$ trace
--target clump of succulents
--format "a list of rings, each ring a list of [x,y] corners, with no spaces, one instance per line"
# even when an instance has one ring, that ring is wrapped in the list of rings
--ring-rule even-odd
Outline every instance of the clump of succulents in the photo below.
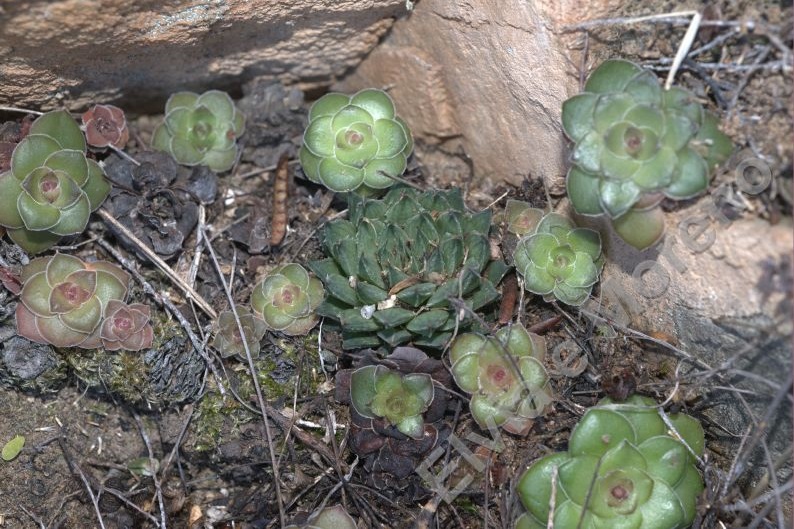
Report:
[[[608,215],[620,237],[641,250],[659,241],[664,229],[663,215],[656,207],[663,197],[679,200],[694,197],[707,189],[711,170],[728,157],[732,149],[731,140],[719,131],[717,118],[701,106],[690,92],[676,86],[664,91],[653,73],[625,60],[607,60],[590,75],[582,93],[567,100],[563,103],[562,122],[566,134],[574,143],[571,168],[567,178],[568,195],[577,212],[586,215]]]
[[[303,524],[293,524],[286,527],[286,529],[356,529],[357,525],[348,512],[340,505],[337,505],[332,507],[327,507],[314,514]]]
[[[515,205],[508,213],[508,229],[519,230],[524,237],[518,242],[513,256],[516,268],[523,277],[526,290],[542,296],[547,300],[555,299],[570,305],[581,305],[590,294],[594,285],[599,279],[603,261],[600,236],[596,231],[586,228],[576,227],[569,218],[553,212],[543,215],[543,211],[533,208],[521,208]]]
[[[424,373],[399,374],[381,365],[371,365],[360,368],[351,374],[351,401],[357,413],[366,418],[383,418],[403,434],[413,438],[421,438],[424,433],[423,413],[429,408],[434,396],[434,389],[431,377]]]
[[[318,321],[317,309],[325,297],[325,290],[322,283],[317,278],[313,277],[298,263],[289,263],[276,268],[254,287],[251,297],[251,306],[255,314],[262,319],[269,328],[290,335],[306,335]]]
[[[525,435],[531,426],[534,418],[542,414],[545,408],[551,401],[548,385],[548,376],[543,364],[546,348],[543,338],[527,331],[522,325],[513,325],[500,329],[493,337],[475,333],[460,334],[452,343],[450,350],[450,360],[453,377],[460,388],[471,395],[470,408],[474,421],[485,430],[490,423],[514,434]]]
[[[411,341],[418,346],[440,348],[446,345],[456,325],[464,331],[474,322],[470,312],[479,310],[499,296],[495,288],[508,268],[504,262],[491,259],[489,240],[491,213],[487,210],[473,214],[466,210],[459,190],[425,192],[401,186],[392,189],[381,199],[364,198],[352,193],[348,199],[349,219],[334,220],[325,227],[322,239],[328,259],[308,263],[324,284],[331,295],[318,310],[321,315],[340,321],[345,349],[376,346],[383,342],[393,346]],[[451,298],[460,299],[466,309],[450,303]]]
[[[704,454],[704,431],[696,419],[680,413],[668,416],[674,429],[668,427],[651,399],[634,395],[622,404],[605,399],[585,413],[570,437],[568,451],[548,455],[535,462],[522,476],[518,484],[518,493],[527,511],[518,521],[515,529],[541,529],[547,527],[547,520],[551,519],[556,529],[596,529],[610,527],[645,529],[681,529],[689,526],[695,518],[697,497],[704,488],[702,479],[696,468],[696,458]],[[552,491],[552,474],[557,467],[556,491]],[[556,492],[553,514],[549,512],[551,495]]]
[[[23,285],[15,315],[18,334],[34,342],[51,344],[57,347],[77,347],[92,349],[103,346],[111,350],[138,350],[149,347],[152,342],[153,333],[150,322],[149,308],[138,304],[126,305],[124,301],[128,291],[129,275],[114,264],[102,261],[88,263],[67,254],[56,253],[52,256],[36,258],[23,268],[19,277]]]
[[[245,131],[245,117],[236,107],[228,94],[217,90],[210,90],[200,95],[192,92],[179,92],[171,95],[166,104],[164,122],[155,129],[152,140],[152,148],[170,153],[178,163],[189,166],[204,165],[216,172],[222,172],[231,168],[236,160],[238,149],[236,141]]]
[[[91,212],[97,209],[108,195],[110,188],[101,168],[96,162],[86,157],[86,142],[82,132],[73,118],[65,111],[52,111],[41,116],[31,125],[29,134],[16,145],[12,154],[10,170],[0,175],[0,225],[4,226],[12,240],[25,250],[32,253],[39,253],[55,245],[61,237],[78,234],[86,228]]]
[[[382,189],[392,186],[406,168],[407,160],[413,149],[413,140],[407,124],[395,114],[394,105],[389,95],[379,89],[365,89],[351,96],[339,93],[326,94],[315,102],[309,111],[309,124],[305,132],[299,155],[304,172],[310,180],[338,192],[355,190],[362,186],[366,189]]]
[[[260,343],[267,329],[266,323],[245,307],[237,307],[237,314],[245,337],[241,336],[234,312],[230,311],[221,311],[216,324],[216,333],[212,345],[220,353],[223,358],[234,357],[246,359],[245,343],[248,345],[248,349],[253,358],[257,358],[260,351]]]
[[[127,126],[126,117],[122,109],[112,105],[94,105],[82,114],[81,118],[87,142],[91,147],[102,148],[110,146],[119,149],[123,148],[129,139],[129,131]]]

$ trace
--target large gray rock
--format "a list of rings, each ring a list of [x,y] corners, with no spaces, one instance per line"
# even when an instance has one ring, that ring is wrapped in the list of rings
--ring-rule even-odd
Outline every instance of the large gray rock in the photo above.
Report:
[[[61,0],[44,2],[32,0],[1,3],[0,12],[0,104],[47,109],[63,104],[77,110],[92,102],[133,102],[137,111],[147,110],[144,104],[152,103],[151,110],[157,110],[170,93],[181,89],[238,88],[244,80],[261,75],[276,77],[285,82],[303,82],[306,87],[325,86],[354,66],[372,49],[392,24],[395,17],[406,13],[404,0],[217,0],[202,2],[191,0],[121,0],[109,3],[96,0]]]

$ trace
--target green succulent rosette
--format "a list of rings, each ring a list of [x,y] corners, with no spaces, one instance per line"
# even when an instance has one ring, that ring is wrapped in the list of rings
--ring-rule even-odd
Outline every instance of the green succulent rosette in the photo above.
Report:
[[[417,346],[443,349],[455,329],[468,330],[474,323],[471,312],[480,310],[499,296],[496,287],[508,268],[504,262],[491,259],[489,238],[491,211],[471,213],[466,210],[459,190],[439,191],[420,191],[403,186],[393,188],[381,199],[366,198],[352,193],[348,198],[349,219],[334,220],[323,229],[323,245],[328,258],[308,263],[329,292],[328,298],[318,309],[319,314],[340,322],[345,349],[375,347],[383,343],[394,346],[409,342]],[[467,310],[459,311],[449,300],[460,300]]]
[[[567,183],[568,196],[577,212],[586,215],[606,214],[610,219],[618,219],[630,211],[645,197],[652,194],[656,203],[663,197],[679,200],[697,196],[707,188],[712,169],[727,158],[733,149],[730,139],[718,130],[718,119],[703,108],[691,93],[679,87],[664,90],[653,73],[625,60],[608,60],[601,64],[589,77],[583,92],[563,102],[562,121],[564,132],[574,143]],[[664,227],[650,217],[640,215],[631,220],[636,229],[624,229],[619,232],[629,243],[641,248],[658,240]],[[640,205],[639,211],[648,210],[648,205]]]
[[[696,467],[696,458],[703,455],[705,445],[703,429],[698,421],[684,414],[669,415],[675,432],[667,427],[652,399],[634,396],[623,403],[615,403],[606,398],[587,411],[571,435],[568,451],[548,455],[535,462],[520,478],[517,488],[521,500],[527,511],[517,522],[516,529],[541,529],[547,527],[547,519],[552,518],[555,529],[682,529],[690,526],[695,516],[697,497],[704,488],[703,481]],[[557,469],[555,510],[549,513],[553,467]]]
[[[369,419],[383,418],[406,436],[418,439],[422,438],[424,431],[424,420],[423,415],[433,401],[434,389],[432,378],[428,374],[422,373],[400,374],[380,365],[370,365],[358,369],[352,373],[350,388],[351,403],[358,414]]]
[[[475,421],[481,428],[487,429],[490,423],[518,435],[525,435],[531,426],[533,419],[542,414],[551,399],[548,386],[548,375],[542,363],[546,352],[545,343],[542,337],[528,331],[520,324],[500,329],[494,337],[475,333],[465,333],[458,336],[452,343],[450,350],[451,371],[458,386],[464,391],[472,395],[470,402],[470,410]]]
[[[215,172],[227,171],[233,166],[237,156],[238,148],[236,140],[245,132],[245,119],[228,94],[217,90],[211,90],[199,95],[192,92],[179,92],[171,95],[166,104],[164,121],[155,129],[152,140],[152,148],[169,153],[178,163],[188,166],[204,165]]]
[[[263,320],[269,328],[291,335],[306,335],[318,321],[317,309],[325,297],[325,291],[322,284],[316,277],[312,277],[302,266],[296,263],[289,263],[276,268],[254,287],[251,297],[251,307],[256,315]]]
[[[408,157],[413,149],[413,140],[407,124],[395,114],[395,107],[389,95],[379,89],[365,89],[351,96],[339,93],[326,94],[315,102],[309,111],[309,124],[305,132],[299,155],[302,167],[308,179],[337,192],[353,191],[362,186],[366,189],[385,189],[395,184],[394,177],[399,177],[405,171]]]
[[[246,345],[248,346],[248,350],[253,358],[258,358],[260,350],[260,342],[267,330],[267,324],[260,318],[255,315],[246,307],[236,307],[240,323],[239,328],[233,311],[224,311],[219,314],[216,326],[216,331],[212,345],[220,353],[223,358],[234,357],[241,359],[246,359]],[[242,326],[244,336],[239,333]]]
[[[123,302],[128,291],[129,275],[115,265],[103,261],[88,263],[67,254],[57,253],[53,256],[36,258],[23,268],[19,278],[23,285],[15,315],[18,334],[34,342],[51,344],[57,347],[80,347],[90,349],[101,347],[103,336],[103,322],[107,316],[116,311],[115,302]],[[104,338],[109,340],[112,336],[108,334],[113,321],[110,326],[106,326]],[[110,345],[112,349],[126,348],[124,343]],[[139,326],[143,330],[147,324],[148,319]],[[144,346],[147,340],[140,340],[140,346]]]
[[[545,215],[538,221],[533,233],[522,238],[518,243],[514,252],[514,261],[516,268],[524,279],[525,288],[531,292],[543,296],[547,300],[556,299],[569,305],[577,306],[582,304],[589,296],[595,283],[599,280],[603,260],[600,237],[594,230],[576,227],[571,220],[564,216],[553,212]]]
[[[40,253],[55,245],[62,237],[81,233],[85,230],[91,213],[99,207],[111,189],[100,166],[86,157],[86,143],[83,134],[75,120],[65,111],[54,111],[42,115],[31,124],[30,133],[15,148],[12,155],[10,171],[0,174],[0,226],[4,226],[12,240],[25,250],[32,253]]]

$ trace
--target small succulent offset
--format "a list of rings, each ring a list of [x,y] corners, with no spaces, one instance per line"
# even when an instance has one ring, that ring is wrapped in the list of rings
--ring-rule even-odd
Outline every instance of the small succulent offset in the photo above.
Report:
[[[236,160],[238,149],[236,141],[245,131],[245,120],[243,115],[236,107],[228,94],[217,90],[210,90],[200,95],[190,92],[179,92],[171,95],[166,104],[164,122],[155,129],[152,140],[152,147],[158,150],[170,153],[179,164],[190,166],[203,165],[216,172],[222,172],[231,168]]]
[[[600,529],[605,527],[644,529],[682,529],[691,525],[696,513],[696,499],[705,486],[694,464],[704,451],[704,432],[698,420],[683,414],[671,414],[669,418],[674,430],[668,428],[651,398],[633,396],[623,403],[615,403],[606,398],[587,411],[571,434],[568,451],[548,455],[535,462],[521,477],[517,487],[522,502],[528,511],[517,522],[516,529],[543,529],[551,518],[556,529]],[[556,492],[552,490],[552,474],[557,466]],[[549,513],[550,499],[556,493],[554,513]]]
[[[237,312],[245,337],[244,343],[233,311],[222,311],[218,318],[215,337],[212,345],[220,353],[223,358],[234,357],[246,359],[245,343],[247,343],[251,356],[257,358],[260,351],[260,342],[267,330],[267,325],[263,320],[253,314],[245,307],[237,307]]]
[[[515,267],[524,278],[526,290],[542,296],[547,300],[556,299],[569,305],[577,306],[582,304],[589,296],[595,283],[599,280],[600,272],[603,262],[601,243],[599,234],[593,230],[576,227],[571,220],[564,216],[552,212],[542,216],[542,211],[531,208],[521,211],[520,223],[525,230],[527,217],[533,220],[540,218],[534,229],[529,228],[524,231],[526,235],[518,242],[514,254]]]
[[[517,435],[525,435],[533,423],[533,419],[542,414],[551,400],[548,387],[548,375],[542,363],[546,350],[543,338],[527,331],[522,325],[514,325],[500,329],[494,336],[487,337],[476,333],[460,334],[452,343],[450,350],[451,371],[456,382],[462,390],[472,395],[470,409],[475,422],[485,430],[491,423]]]
[[[678,200],[694,197],[706,189],[712,169],[727,158],[733,149],[730,139],[718,130],[718,119],[703,108],[688,90],[677,87],[664,90],[653,73],[625,60],[607,60],[590,75],[582,93],[567,100],[563,103],[562,122],[566,134],[574,143],[571,168],[567,178],[568,195],[577,212],[586,215],[606,214],[612,221],[618,234],[630,244],[640,249],[648,248],[661,238],[664,228],[663,216],[656,206],[665,197]]]
[[[382,189],[392,186],[395,182],[394,178],[402,175],[406,168],[407,159],[413,149],[413,140],[407,124],[395,114],[394,105],[389,95],[379,89],[365,89],[351,96],[339,93],[326,94],[315,102],[309,111],[309,124],[305,132],[299,155],[304,172],[309,180],[319,183],[336,192],[353,191],[362,186],[366,189]]]
[[[392,188],[382,199],[364,198],[353,193],[348,196],[349,220],[335,220],[325,227],[323,235],[324,248],[329,258],[308,264],[329,290],[329,298],[318,310],[320,314],[339,321],[342,328],[344,349],[374,347],[384,342],[392,346],[412,341],[416,346],[443,348],[455,329],[467,330],[474,322],[470,312],[480,309],[499,297],[495,287],[509,267],[503,262],[491,259],[489,236],[491,213],[487,210],[472,214],[465,209],[460,190],[438,191],[420,191],[403,186]],[[462,311],[450,304],[450,298],[460,299],[468,310]],[[456,321],[461,312],[465,313],[461,321]]]
[[[150,323],[151,319],[150,307],[140,303],[127,304],[112,298],[107,304],[100,330],[101,345],[107,350],[113,351],[120,350],[137,351],[151,347],[153,340],[153,329]],[[82,346],[86,346],[87,342],[84,342]]]
[[[57,347],[78,347],[91,349],[103,346],[111,350],[125,349],[137,350],[149,347],[152,341],[152,331],[149,319],[149,308],[139,304],[125,305],[124,300],[128,291],[129,275],[114,264],[102,261],[88,263],[67,254],[56,253],[52,256],[36,258],[23,268],[19,278],[23,285],[16,311],[17,334],[35,342],[51,344]]]
[[[313,277],[298,263],[289,263],[276,268],[254,287],[251,297],[251,308],[271,329],[290,335],[306,335],[318,321],[317,309],[325,297],[325,290],[322,283],[317,278]]]
[[[77,123],[66,111],[52,111],[41,116],[30,126],[30,132],[15,148],[12,155],[10,171],[0,174],[0,225],[4,226],[12,240],[25,250],[32,253],[39,253],[53,246],[61,237],[81,233],[86,228],[91,212],[97,209],[109,194],[110,187],[99,165],[86,157],[86,141]]]
[[[94,105],[82,114],[81,118],[87,142],[91,147],[102,148],[112,146],[118,149],[122,149],[130,138],[125,115],[122,109],[112,105]]]
[[[312,515],[305,523],[288,525],[285,529],[356,529],[357,525],[348,512],[340,505],[337,505],[332,507],[326,507],[321,511]]]
[[[360,368],[351,374],[351,401],[357,413],[366,418],[384,418],[404,435],[420,440],[424,434],[424,422],[423,415],[433,401],[434,389],[432,378],[426,373],[401,374],[381,365],[371,365]]]

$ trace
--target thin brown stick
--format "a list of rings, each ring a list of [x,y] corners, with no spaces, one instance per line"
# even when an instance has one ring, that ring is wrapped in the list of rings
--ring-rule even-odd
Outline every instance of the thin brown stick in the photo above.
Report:
[[[99,525],[100,525],[101,529],[106,529],[102,515],[99,506],[99,500],[98,496],[94,494],[93,490],[89,481],[85,474],[79,466],[72,458],[69,453],[63,437],[58,437],[57,441],[66,460],[68,466],[71,471],[79,477],[85,487],[95,511]]]
[[[159,525],[161,529],[167,529],[166,515],[161,484],[161,480],[157,472],[153,472],[151,477],[155,486],[155,492],[159,507],[160,515]],[[133,416],[138,427],[141,436],[147,449],[150,464],[153,468],[157,468],[153,465],[160,462],[154,456],[152,445],[142,420],[140,416],[137,412],[133,411]]]
[[[153,262],[188,298],[193,300],[207,315],[214,320],[217,318],[217,314],[207,301],[188,284],[167,264],[152,250],[123,225],[116,220],[107,210],[101,208],[96,211],[103,219],[117,229],[133,242],[133,244]]]
[[[273,444],[269,421],[269,415],[258,378],[256,369],[247,340],[242,339],[247,361],[264,425],[265,435],[268,446],[272,469],[280,522],[283,528],[286,524],[284,505],[279,477],[278,461]],[[230,287],[222,271],[213,247],[205,233],[198,234],[204,241],[214,267],[233,312],[240,336],[244,337],[245,333],[239,317]]]
[[[287,205],[289,190],[289,170],[288,163],[289,159],[286,153],[280,157],[276,170],[273,187],[273,207],[271,223],[271,237],[270,242],[271,246],[277,246],[281,244],[287,232],[288,217]]]

